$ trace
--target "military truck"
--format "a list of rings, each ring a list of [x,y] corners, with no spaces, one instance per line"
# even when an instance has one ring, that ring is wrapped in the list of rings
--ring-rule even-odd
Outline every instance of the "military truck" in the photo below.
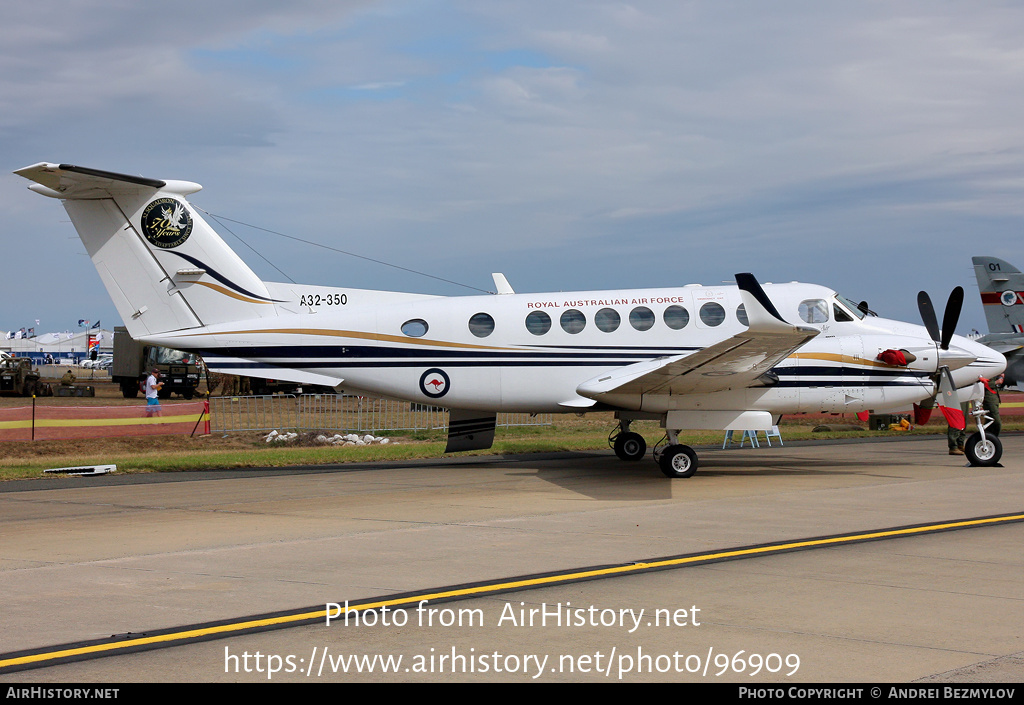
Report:
[[[41,381],[41,376],[37,369],[33,369],[31,359],[26,357],[14,357],[4,353],[0,358],[0,394],[19,396],[47,396],[52,394],[51,387]]]
[[[154,367],[160,370],[163,386],[157,395],[161,398],[168,398],[173,392],[192,400],[201,377],[198,358],[192,354],[154,345],[147,345],[133,339],[123,326],[114,328],[114,348],[111,378],[119,386],[124,398],[135,398],[140,394],[147,375]]]

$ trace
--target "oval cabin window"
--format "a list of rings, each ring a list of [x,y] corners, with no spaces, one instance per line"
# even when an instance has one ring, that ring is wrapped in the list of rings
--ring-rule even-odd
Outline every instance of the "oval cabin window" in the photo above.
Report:
[[[404,334],[411,337],[420,337],[426,334],[429,327],[426,321],[419,319],[412,319],[402,324],[401,329]]]

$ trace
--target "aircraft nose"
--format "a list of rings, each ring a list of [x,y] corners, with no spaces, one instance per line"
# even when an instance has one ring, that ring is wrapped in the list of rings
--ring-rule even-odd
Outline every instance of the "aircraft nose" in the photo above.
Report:
[[[938,353],[938,360],[940,365],[946,366],[952,371],[957,370],[971,365],[979,361],[979,352],[976,348],[980,346],[975,345],[970,349],[956,345],[952,345],[946,350],[940,350]]]

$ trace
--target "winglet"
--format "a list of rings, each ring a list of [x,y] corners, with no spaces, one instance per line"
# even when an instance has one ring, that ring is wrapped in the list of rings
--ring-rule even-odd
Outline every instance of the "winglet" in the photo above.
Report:
[[[749,273],[737,273],[735,278],[743,300],[749,326],[748,330],[766,333],[779,333],[790,334],[796,332],[804,334],[809,339],[819,334],[819,329],[794,325],[784,320],[755,277]]]
[[[766,312],[782,323],[786,322],[781,316],[753,274],[749,273],[736,273],[735,279],[740,290],[749,294],[764,308]],[[749,319],[751,311],[747,310]]]

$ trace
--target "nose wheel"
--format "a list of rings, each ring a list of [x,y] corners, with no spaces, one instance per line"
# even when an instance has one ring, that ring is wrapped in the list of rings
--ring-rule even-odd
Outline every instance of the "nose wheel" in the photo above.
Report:
[[[1001,457],[1002,451],[1001,443],[997,435],[983,435],[978,431],[969,437],[964,448],[965,454],[971,466],[989,467],[997,465]]]

